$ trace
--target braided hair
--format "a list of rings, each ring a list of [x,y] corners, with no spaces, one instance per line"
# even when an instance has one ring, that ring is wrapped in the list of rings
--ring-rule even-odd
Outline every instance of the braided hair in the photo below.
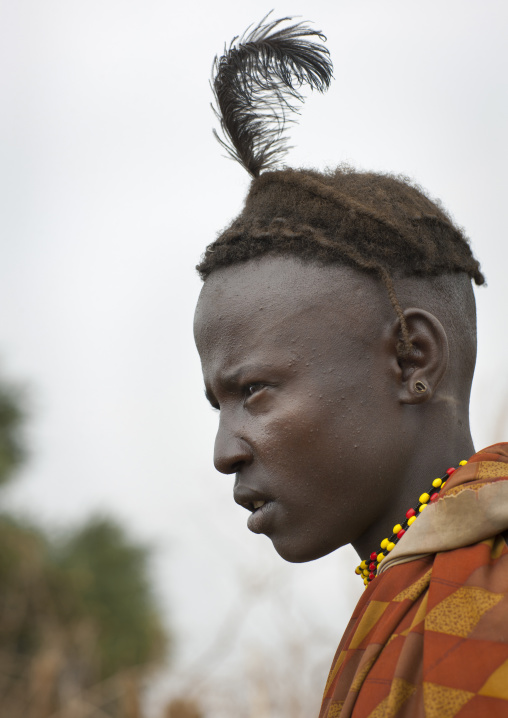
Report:
[[[405,178],[373,173],[359,172],[343,167],[328,173],[290,169],[266,172],[252,182],[243,212],[206,250],[197,269],[204,281],[215,269],[267,255],[293,255],[309,261],[344,264],[378,276],[386,287],[390,301],[400,321],[404,354],[411,348],[406,322],[393,285],[393,278],[416,276],[436,276],[441,274],[466,273],[478,286],[485,282],[478,262],[472,254],[468,240],[461,229],[457,228],[445,211]]]

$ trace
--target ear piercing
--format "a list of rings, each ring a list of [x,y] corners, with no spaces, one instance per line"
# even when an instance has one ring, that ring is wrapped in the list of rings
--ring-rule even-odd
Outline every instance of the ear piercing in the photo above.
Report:
[[[414,386],[414,388],[417,393],[422,394],[426,392],[427,390],[427,386],[421,381],[417,381]]]

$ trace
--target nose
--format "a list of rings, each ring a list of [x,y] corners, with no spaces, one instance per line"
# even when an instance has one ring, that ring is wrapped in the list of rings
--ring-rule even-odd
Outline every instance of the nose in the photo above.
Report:
[[[224,474],[232,474],[238,472],[243,465],[251,462],[252,458],[252,453],[247,441],[230,426],[227,423],[221,415],[221,419],[215,441],[214,452],[214,465],[217,470]]]

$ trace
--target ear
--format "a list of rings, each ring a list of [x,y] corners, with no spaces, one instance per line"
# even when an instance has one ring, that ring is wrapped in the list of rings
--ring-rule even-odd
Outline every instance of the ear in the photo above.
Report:
[[[410,308],[404,311],[412,348],[408,356],[401,357],[398,349],[401,337],[399,320],[395,321],[391,328],[389,343],[390,359],[394,375],[396,379],[399,402],[407,404],[417,404],[426,402],[433,397],[445,373],[448,364],[449,352],[449,347],[447,335],[440,321],[432,314],[422,309]]]

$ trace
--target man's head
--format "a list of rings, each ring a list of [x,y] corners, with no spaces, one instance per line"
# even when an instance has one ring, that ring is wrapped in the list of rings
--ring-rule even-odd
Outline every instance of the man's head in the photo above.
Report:
[[[465,239],[441,210],[412,186],[393,178],[341,171],[328,175],[290,171],[264,174],[252,187],[244,212],[208,250],[199,268],[205,281],[196,312],[195,332],[209,398],[221,413],[214,460],[219,471],[236,474],[235,499],[250,510],[265,502],[250,518],[251,529],[269,535],[279,553],[289,561],[309,561],[368,534],[388,514],[396,494],[406,490],[407,470],[422,445],[439,455],[440,442],[452,441],[461,427],[467,432],[467,410],[475,357],[475,312],[470,277],[484,281]]]

